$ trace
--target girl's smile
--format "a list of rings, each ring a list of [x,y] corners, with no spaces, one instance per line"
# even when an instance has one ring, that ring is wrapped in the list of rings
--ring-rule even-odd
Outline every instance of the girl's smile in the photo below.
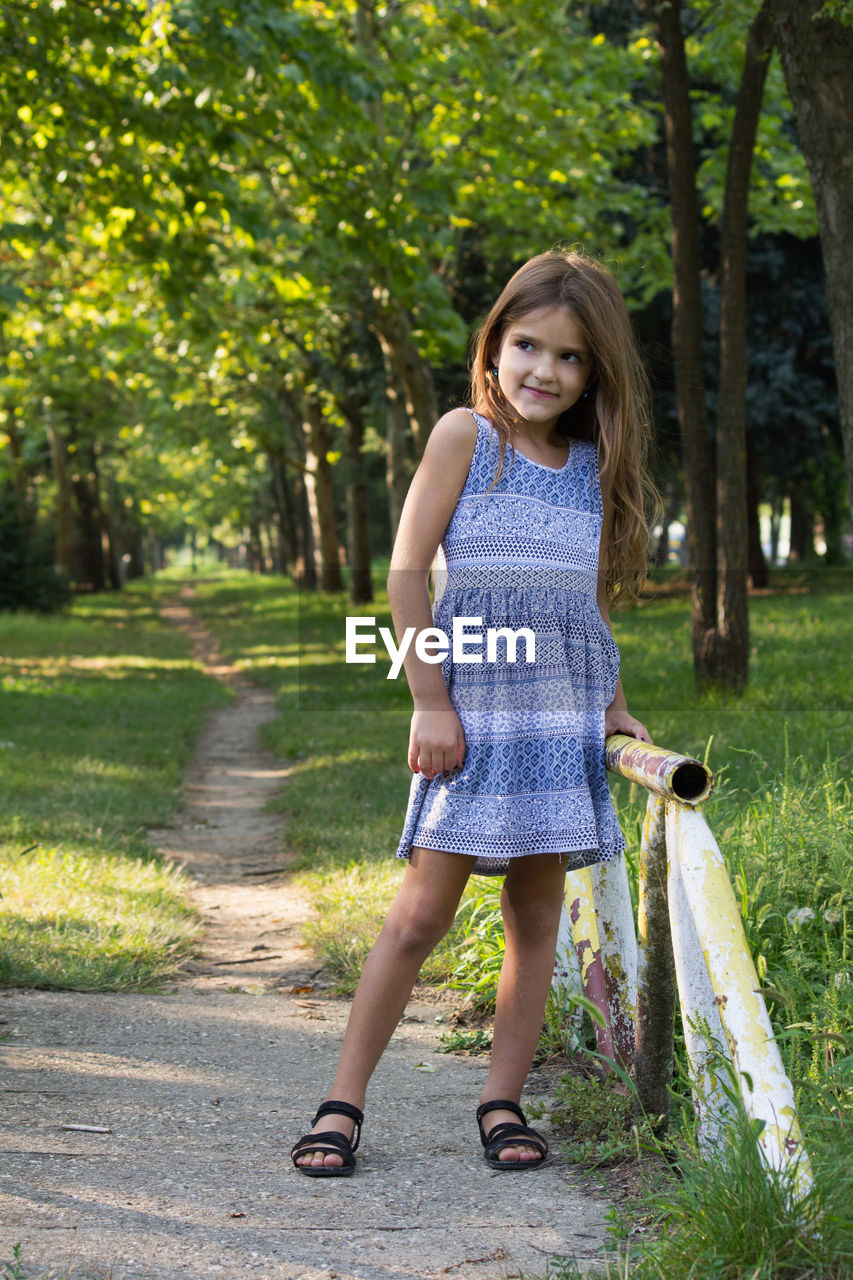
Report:
[[[530,313],[509,326],[502,339],[496,362],[498,383],[503,394],[523,421],[548,432],[563,413],[577,402],[589,382],[592,372],[592,362],[584,335],[575,317],[559,306]]]

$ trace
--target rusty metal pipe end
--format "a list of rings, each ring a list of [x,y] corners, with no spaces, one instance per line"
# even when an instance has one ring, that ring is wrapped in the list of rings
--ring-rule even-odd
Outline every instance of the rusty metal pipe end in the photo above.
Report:
[[[605,741],[605,763],[610,771],[630,781],[638,783],[656,794],[694,806],[701,804],[711,795],[714,783],[713,774],[707,766],[694,758],[620,734],[612,734]]]

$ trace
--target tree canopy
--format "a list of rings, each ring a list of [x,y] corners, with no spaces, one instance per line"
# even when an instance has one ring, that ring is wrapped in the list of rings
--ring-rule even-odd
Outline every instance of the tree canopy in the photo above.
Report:
[[[9,0],[3,11],[0,305],[0,477],[24,527],[53,529],[58,564],[77,587],[113,585],[161,558],[164,545],[187,538],[214,539],[255,564],[297,573],[305,583],[337,587],[345,559],[357,592],[369,593],[366,558],[387,551],[408,477],[437,415],[465,394],[468,337],[513,267],[552,244],[579,244],[614,268],[658,370],[662,440],[668,415],[666,315],[672,282],[660,71],[653,29],[634,5],[388,1],[105,0],[90,6],[59,0]],[[753,0],[693,0],[684,7],[706,291],[712,296],[728,141]],[[774,282],[793,245],[816,237],[815,208],[780,65],[770,62],[749,190],[750,232]],[[763,456],[760,494],[771,498],[814,472],[813,503],[826,517],[832,463],[780,460]],[[840,456],[836,414],[826,362],[809,437],[815,457]],[[779,366],[755,360],[752,403],[767,406],[784,383]],[[803,343],[777,324],[772,339],[793,363]],[[665,447],[660,462],[664,487],[680,492],[677,463]],[[771,333],[770,314],[751,320],[753,334]],[[752,427],[758,441],[769,416],[762,408]]]

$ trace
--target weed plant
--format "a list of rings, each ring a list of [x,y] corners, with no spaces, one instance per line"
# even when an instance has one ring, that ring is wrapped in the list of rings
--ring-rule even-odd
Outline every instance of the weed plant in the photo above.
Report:
[[[95,596],[79,599],[67,616],[0,615],[0,768],[4,807],[0,825],[0,979],[3,984],[95,990],[147,987],[162,980],[191,945],[197,929],[178,870],[152,853],[146,829],[166,823],[177,803],[182,772],[206,710],[226,696],[189,658],[183,637],[157,617],[157,591],[145,584],[115,596]]]
[[[24,1267],[22,1247],[20,1243],[12,1245],[12,1258],[6,1261],[0,1259],[0,1280],[36,1280],[35,1273],[27,1267],[25,1272]],[[52,1268],[49,1273],[45,1273],[39,1267],[39,1280],[105,1280],[107,1274],[99,1268],[95,1273],[88,1270],[84,1272],[73,1264],[71,1269],[64,1268],[60,1271]]]
[[[672,1277],[700,1280],[738,1280],[742,1277],[759,1280],[841,1280],[853,1270],[853,1240],[849,1207],[853,1198],[853,1180],[849,1164],[840,1164],[835,1154],[828,1159],[823,1148],[811,1155],[815,1182],[805,1198],[797,1195],[795,1168],[779,1171],[768,1169],[758,1142],[758,1127],[741,1111],[725,1137],[722,1149],[702,1153],[691,1142],[681,1142],[676,1175],[644,1201],[643,1210],[650,1215],[650,1230],[644,1243],[629,1252],[633,1264],[630,1274],[638,1280],[668,1280]]]
[[[0,1262],[3,1268],[0,1272],[0,1280],[26,1280],[22,1269],[21,1254],[21,1247],[20,1243],[15,1243],[12,1249],[12,1259],[8,1262]]]

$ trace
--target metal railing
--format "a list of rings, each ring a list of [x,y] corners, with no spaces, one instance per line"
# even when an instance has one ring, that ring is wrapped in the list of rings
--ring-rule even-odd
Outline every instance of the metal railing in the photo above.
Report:
[[[701,762],[620,734],[606,741],[607,769],[649,790],[638,868],[638,908],[635,928],[625,859],[569,873],[554,976],[555,985],[584,996],[601,1014],[595,1026],[598,1053],[632,1070],[641,1108],[662,1130],[670,1111],[676,995],[679,1002],[702,1149],[719,1149],[721,1133],[733,1117],[732,1086],[737,1087],[748,1117],[762,1122],[759,1141],[770,1168],[791,1171],[796,1197],[804,1196],[811,1184],[811,1173],[795,1110],[793,1090],[782,1063],[743,928],[740,911],[718,845],[698,808],[713,790],[713,775]]]

